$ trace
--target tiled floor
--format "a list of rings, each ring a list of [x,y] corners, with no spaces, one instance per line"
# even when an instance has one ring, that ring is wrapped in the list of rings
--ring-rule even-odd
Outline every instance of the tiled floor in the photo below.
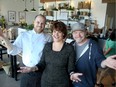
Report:
[[[103,83],[104,87],[116,87],[116,86],[112,86],[112,80],[110,76],[108,75],[102,80],[102,85]],[[97,77],[99,77],[99,73],[98,71]],[[116,71],[115,73],[115,78],[116,80]],[[97,87],[99,86],[94,86]],[[115,82],[116,82],[116,81],[115,81]]]
[[[115,87],[111,85],[112,84],[112,80],[111,80],[110,76],[107,76],[102,82],[104,84],[104,87]],[[115,86],[116,87],[116,86]]]
[[[115,87],[111,85],[112,83],[112,82],[109,76],[107,76],[102,82],[102,83],[104,86],[105,87]],[[99,86],[94,86],[97,87]]]
[[[18,81],[15,81],[15,79],[7,75],[4,70],[0,70],[0,87],[20,87],[20,80],[21,74],[18,74]],[[8,59],[7,55],[4,55],[3,58],[4,62],[9,62],[11,60],[9,59]],[[21,58],[17,58],[18,61],[21,61]]]
[[[20,79],[19,81],[15,81],[14,78],[12,78],[6,75],[4,71],[0,71],[0,87],[21,87],[19,86],[20,82]],[[18,78],[19,78],[19,77],[18,76]]]

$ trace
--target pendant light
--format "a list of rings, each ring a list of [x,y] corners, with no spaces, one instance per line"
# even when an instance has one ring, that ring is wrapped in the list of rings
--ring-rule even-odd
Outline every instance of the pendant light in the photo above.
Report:
[[[36,11],[34,7],[34,0],[32,0],[33,4],[33,9],[32,7],[31,11],[34,12]]]
[[[75,8],[71,6],[71,2],[73,1],[69,0],[69,5],[67,9],[69,11],[74,11]]]
[[[91,14],[91,0],[89,2],[89,11],[88,15],[90,18]]]
[[[56,7],[56,0],[55,1],[55,5],[53,9],[51,10],[55,11],[59,11],[58,10]]]
[[[28,12],[27,8],[26,7],[26,1],[28,0],[25,0],[25,8],[24,11],[27,12]],[[24,1],[24,0],[23,0],[23,1]]]
[[[39,10],[42,11],[46,11],[46,9],[44,7],[45,3],[44,0],[43,1],[43,5],[41,9]]]

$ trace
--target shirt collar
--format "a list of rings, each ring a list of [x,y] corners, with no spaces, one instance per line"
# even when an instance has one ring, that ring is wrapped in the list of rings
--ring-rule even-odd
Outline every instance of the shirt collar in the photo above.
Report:
[[[39,33],[36,33],[34,29],[33,28],[32,33],[39,35],[43,34],[43,32]]]

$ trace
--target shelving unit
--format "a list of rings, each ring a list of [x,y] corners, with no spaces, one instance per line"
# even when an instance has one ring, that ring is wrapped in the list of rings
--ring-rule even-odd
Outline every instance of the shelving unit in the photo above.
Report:
[[[57,8],[59,8],[60,5],[60,9],[56,11],[57,10],[52,10],[53,9],[51,8],[52,9],[50,10],[48,10],[45,12],[52,11],[53,15],[52,14],[50,18],[50,15],[46,14],[47,19],[50,20],[55,20],[53,21],[58,20],[59,20],[63,22],[68,25],[68,24],[72,24],[76,22],[81,21],[83,23],[85,23],[85,20],[88,19],[89,19],[90,15],[89,17],[90,13],[91,9],[90,10],[91,6],[91,2],[81,2],[83,1],[79,2],[78,3],[78,8],[72,9],[75,7],[71,6],[70,2],[67,3],[67,4],[62,2],[56,5],[56,2],[53,4],[54,2],[53,0],[47,0],[49,1],[41,0],[46,2],[43,3],[50,1],[49,3],[51,3],[54,5],[52,6],[52,5],[50,6],[53,7],[54,7],[55,4],[55,6]],[[65,2],[65,0],[59,0],[60,1],[64,1]],[[59,1],[57,0],[55,0],[57,1]],[[68,8],[65,8],[66,7]]]

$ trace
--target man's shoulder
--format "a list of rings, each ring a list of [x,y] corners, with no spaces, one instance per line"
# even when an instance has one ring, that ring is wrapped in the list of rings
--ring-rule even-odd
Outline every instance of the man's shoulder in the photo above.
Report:
[[[52,35],[48,33],[47,33],[42,33],[47,37]]]
[[[102,50],[102,49],[99,44],[95,41],[91,39],[90,38],[89,46],[92,46],[92,50],[93,48],[95,53],[95,50]]]
[[[90,43],[97,45],[98,44],[95,40],[91,39],[89,39],[89,43],[92,44]]]
[[[45,38],[48,42],[51,42],[52,41],[52,37],[51,34],[45,33],[43,33]]]

